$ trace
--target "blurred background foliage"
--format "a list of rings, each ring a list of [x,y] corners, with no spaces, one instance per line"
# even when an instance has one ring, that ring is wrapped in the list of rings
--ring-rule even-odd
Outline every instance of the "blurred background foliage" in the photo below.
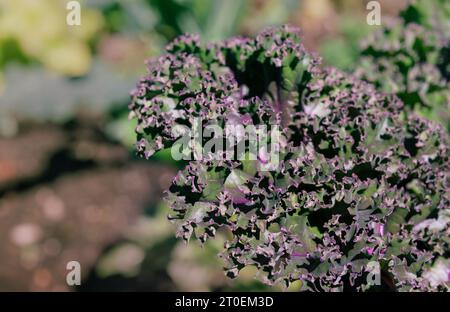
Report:
[[[128,93],[145,70],[144,59],[161,54],[166,43],[182,33],[199,33],[204,41],[220,40],[235,35],[253,35],[266,26],[288,23],[299,26],[304,34],[306,46],[322,55],[325,64],[349,70],[358,58],[358,42],[377,27],[366,24],[366,1],[352,0],[99,0],[81,0],[81,26],[67,26],[66,21],[66,0],[0,0],[0,257],[5,260],[0,270],[0,290],[70,290],[65,283],[65,264],[72,259],[80,261],[83,274],[82,286],[76,290],[270,290],[253,278],[255,273],[250,268],[233,281],[226,278],[216,258],[221,242],[216,240],[201,247],[193,243],[187,246],[174,238],[174,230],[166,218],[167,209],[160,201],[163,189],[169,184],[178,164],[171,162],[169,154],[162,152],[153,161],[143,162],[134,156],[134,124],[128,120]],[[383,19],[397,14],[406,2],[383,0],[381,4]],[[220,233],[224,240],[229,233]]]

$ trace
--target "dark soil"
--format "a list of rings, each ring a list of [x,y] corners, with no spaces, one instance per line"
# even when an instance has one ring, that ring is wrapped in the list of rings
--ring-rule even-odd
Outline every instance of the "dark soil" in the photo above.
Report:
[[[150,210],[159,201],[173,174],[173,169],[157,163],[145,162],[134,159],[124,147],[106,138],[97,120],[87,118],[74,121],[61,126],[55,125],[29,125],[13,138],[0,138],[0,291],[39,290],[69,290],[66,281],[66,263],[74,259],[81,264],[82,276],[86,277],[102,251],[119,238],[126,228],[130,226],[144,210]]]

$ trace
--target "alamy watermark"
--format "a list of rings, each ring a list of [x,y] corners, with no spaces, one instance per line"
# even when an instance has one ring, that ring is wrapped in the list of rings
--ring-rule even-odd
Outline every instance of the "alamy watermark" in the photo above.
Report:
[[[81,24],[81,5],[79,1],[68,1],[66,5],[66,10],[67,8],[68,12],[66,16],[66,21],[67,25],[72,26],[80,26]]]
[[[81,285],[81,266],[79,262],[77,261],[69,261],[66,266],[66,270],[70,271],[66,274],[66,282],[68,286],[77,286]]]
[[[371,26],[377,25],[377,26],[381,25],[381,6],[379,2],[377,1],[369,1],[366,6],[366,9],[370,11],[367,15],[366,20],[367,24]]]
[[[381,274],[380,263],[376,261],[370,261],[366,266],[366,270],[368,273],[366,283],[371,286],[374,285],[378,286],[381,285]]]

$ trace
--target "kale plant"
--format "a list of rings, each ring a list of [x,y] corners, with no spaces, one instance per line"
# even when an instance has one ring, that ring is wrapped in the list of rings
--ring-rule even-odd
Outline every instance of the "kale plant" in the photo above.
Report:
[[[417,0],[411,2],[400,14],[398,18],[389,21],[362,43],[361,59],[356,72],[359,77],[373,83],[381,90],[392,93],[397,94],[405,104],[406,113],[413,110],[428,118],[439,122],[450,131],[450,2],[445,0]]]
[[[171,208],[169,219],[177,225],[177,236],[187,240],[194,237],[202,243],[223,231],[228,238],[220,255],[224,262],[226,274],[234,279],[245,266],[257,266],[259,278],[269,284],[302,281],[303,289],[317,291],[376,290],[386,287],[403,291],[448,289],[450,206],[448,134],[442,127],[412,113],[402,118],[403,103],[394,95],[377,92],[373,85],[331,68],[321,69],[319,58],[304,49],[297,29],[285,26],[266,30],[254,38],[234,38],[214,44],[201,44],[198,37],[189,35],[180,37],[168,46],[166,55],[148,61],[148,73],[132,92],[131,116],[137,119],[137,149],[139,154],[147,158],[161,149],[177,148],[184,129],[195,128],[194,119],[201,118],[202,129],[212,124],[223,126],[227,123],[278,126],[282,132],[274,143],[279,153],[279,166],[273,170],[262,170],[267,161],[267,152],[258,150],[257,157],[250,158],[250,145],[246,145],[244,159],[217,159],[210,157],[189,161],[175,177],[167,193],[167,201]],[[380,268],[381,286],[377,284],[373,268]]]

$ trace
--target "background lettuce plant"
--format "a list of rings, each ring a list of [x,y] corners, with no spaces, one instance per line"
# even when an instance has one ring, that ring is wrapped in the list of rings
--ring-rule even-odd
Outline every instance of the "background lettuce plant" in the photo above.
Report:
[[[196,36],[181,36],[168,46],[166,54],[148,62],[148,74],[142,78],[132,93],[131,114],[137,121],[137,149],[140,155],[149,158],[157,151],[172,147],[182,134],[172,131],[176,125],[192,126],[194,117],[202,117],[203,126],[233,122],[238,124],[279,125],[284,132],[278,143],[281,150],[279,171],[260,171],[260,166],[265,162],[264,155],[259,155],[257,160],[233,160],[217,161],[206,159],[189,162],[174,178],[166,196],[172,210],[169,217],[177,226],[177,236],[187,240],[194,237],[203,243],[222,230],[228,237],[221,254],[228,277],[236,277],[245,266],[256,266],[260,279],[269,284],[301,281],[303,289],[320,291],[373,290],[385,287],[404,291],[448,289],[450,201],[448,136],[444,129],[412,113],[405,117],[401,115],[403,104],[396,96],[378,92],[372,85],[332,68],[320,69],[319,59],[304,49],[297,30],[288,26],[265,30],[255,38],[234,38],[214,44],[201,44]],[[372,285],[367,280],[371,263],[380,264],[382,286]]]
[[[417,0],[411,2],[395,19],[385,22],[383,26],[362,43],[361,55],[356,72],[359,77],[375,84],[377,88],[383,91],[395,94],[404,102],[406,113],[413,110],[430,119],[439,122],[450,132],[450,2],[441,0]]]

